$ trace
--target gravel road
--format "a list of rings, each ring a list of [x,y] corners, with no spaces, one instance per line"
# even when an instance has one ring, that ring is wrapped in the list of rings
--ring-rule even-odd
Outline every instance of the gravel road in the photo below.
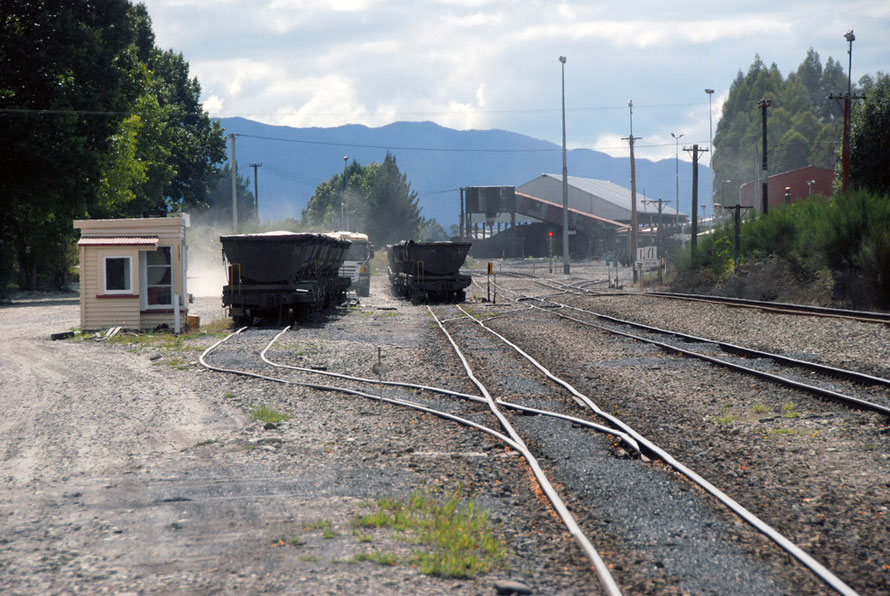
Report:
[[[517,457],[471,430],[443,426],[441,420],[351,397],[212,373],[196,365],[197,352],[185,352],[186,365],[154,350],[80,340],[50,341],[49,334],[78,326],[78,298],[29,296],[0,309],[0,408],[2,480],[0,489],[0,585],[7,594],[100,592],[253,593],[495,593],[495,582],[518,578],[540,593],[593,593],[597,582],[574,545],[528,487],[528,477]],[[390,566],[354,561],[359,552],[388,549],[408,560],[414,547],[385,534],[364,545],[354,534],[349,523],[379,497],[401,498],[422,487],[450,492],[461,486],[464,496],[487,508],[499,535],[509,543],[505,565],[471,580],[430,577],[408,563]],[[374,293],[362,306],[344,307],[306,323],[318,348],[315,363],[335,368],[348,344],[375,358],[377,346],[384,346],[387,359],[401,351],[421,367],[441,349],[422,307],[399,310],[375,277]],[[248,417],[249,409],[263,403],[291,413],[293,417],[271,429]],[[217,299],[199,300],[192,310],[205,323],[222,315]],[[432,383],[437,373],[435,364],[418,374]],[[208,347],[217,338],[209,336],[198,343]],[[256,331],[271,338],[272,329]]]

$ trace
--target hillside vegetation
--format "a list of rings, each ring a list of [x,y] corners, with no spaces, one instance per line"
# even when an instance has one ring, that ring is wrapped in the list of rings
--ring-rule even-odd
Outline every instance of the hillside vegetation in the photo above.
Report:
[[[858,190],[845,195],[839,193],[833,197],[815,197],[807,201],[772,210],[766,215],[745,221],[740,228],[740,262],[737,267],[734,261],[734,224],[731,220],[700,241],[693,266],[692,258],[687,252],[678,264],[678,276],[674,283],[675,288],[759,299],[773,299],[835,304],[857,308],[890,309],[890,195]]]

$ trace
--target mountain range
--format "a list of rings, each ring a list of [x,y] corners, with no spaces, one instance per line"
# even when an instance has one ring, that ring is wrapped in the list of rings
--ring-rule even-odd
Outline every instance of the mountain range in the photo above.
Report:
[[[355,125],[326,128],[299,128],[269,125],[242,118],[222,118],[219,122],[227,134],[235,134],[235,150],[239,174],[253,182],[253,173],[257,172],[261,221],[267,221],[299,216],[319,184],[344,170],[344,156],[363,165],[382,161],[388,151],[394,155],[399,168],[418,197],[423,217],[437,220],[446,230],[459,219],[459,188],[468,186],[519,185],[545,173],[562,174],[562,154],[560,145],[503,130],[454,130],[429,122],[398,122],[377,128]],[[617,158],[590,149],[574,149],[567,152],[567,169],[570,176],[603,179],[630,188],[630,157]],[[674,203],[676,159],[655,161],[637,158],[636,165],[637,190],[652,199],[663,198]],[[680,212],[688,214],[691,204],[692,164],[679,161]],[[711,169],[699,164],[699,200],[710,205]]]

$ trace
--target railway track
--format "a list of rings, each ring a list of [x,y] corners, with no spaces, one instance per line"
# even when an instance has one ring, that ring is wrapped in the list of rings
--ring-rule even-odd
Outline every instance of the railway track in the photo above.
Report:
[[[671,299],[732,305],[733,306],[750,308],[787,314],[798,314],[810,316],[828,317],[846,319],[864,322],[890,324],[890,313],[823,307],[812,305],[766,301],[708,295],[703,295],[654,291],[647,291],[646,295],[654,296]]]
[[[801,365],[823,370],[818,375],[823,383],[834,388],[834,393],[841,393],[840,402],[850,405],[853,409],[827,409],[818,405],[823,400],[811,400],[812,404],[803,406],[804,412],[800,412],[800,422],[795,421],[799,414],[793,410],[787,413],[782,409],[778,415],[762,415],[740,412],[740,406],[747,409],[760,407],[760,402],[768,397],[774,408],[787,404],[793,406],[800,403],[801,395],[797,392],[801,390],[814,391],[808,388],[816,374],[809,368],[803,370],[795,362],[796,358],[789,358],[786,363],[781,365],[757,356],[758,366],[774,373],[780,371],[792,379],[796,378],[805,381],[791,392],[778,386],[770,388],[758,382],[741,383],[738,375],[733,374],[727,377],[724,373],[709,372],[700,366],[696,368],[694,362],[690,358],[668,359],[643,350],[646,354],[645,359],[617,360],[636,370],[645,371],[648,367],[645,362],[652,362],[652,370],[657,371],[661,369],[663,374],[647,374],[644,382],[655,383],[650,391],[644,392],[657,401],[652,402],[653,407],[657,403],[682,403],[704,412],[714,412],[715,406],[708,404],[723,403],[722,410],[716,405],[717,412],[701,416],[698,431],[710,433],[716,431],[721,443],[725,441],[728,445],[716,447],[715,439],[708,439],[706,434],[699,440],[694,441],[694,450],[699,450],[705,453],[716,451],[726,453],[725,449],[730,449],[731,457],[738,458],[738,468],[732,470],[732,459],[724,460],[722,454],[717,465],[710,464],[702,467],[711,471],[710,476],[716,478],[721,474],[729,473],[727,487],[748,477],[751,457],[744,441],[739,441],[731,437],[748,437],[748,442],[769,439],[772,432],[788,432],[793,433],[810,432],[812,440],[823,436],[822,432],[847,432],[863,433],[857,442],[864,445],[866,450],[873,449],[872,437],[881,436],[886,432],[887,381],[879,376],[838,367],[822,367],[817,363],[805,363]],[[593,315],[574,310],[568,306],[583,306],[583,301],[572,299],[566,287],[579,285],[577,278],[555,286],[537,276],[522,275],[518,276],[508,276],[499,271],[499,277],[504,277],[504,284],[499,283],[498,295],[505,304],[508,296],[516,300],[525,297],[522,303],[538,305],[540,312],[555,321],[565,321],[564,325],[553,330],[554,337],[566,337],[579,333],[581,328],[592,328],[588,323],[593,323],[605,333],[615,336],[614,331],[618,331],[629,352],[640,352],[635,347],[650,339],[666,345],[657,349],[678,353],[675,347],[686,348],[693,346],[695,350],[701,350],[711,357],[722,354],[724,359],[749,364],[756,359],[751,357],[742,358],[735,352],[724,352],[724,348],[732,350],[733,344],[689,334],[684,338],[666,340],[661,332],[654,331],[659,337],[642,337],[650,334],[626,327],[621,320],[613,322],[598,319]],[[828,442],[828,458],[820,458],[817,451],[809,451],[809,447],[791,447],[796,444],[806,444],[806,440],[786,443],[795,453],[808,452],[814,456],[803,470],[808,470],[812,474],[814,469],[822,469],[822,478],[835,475],[833,467],[839,465],[837,457],[847,457],[849,462],[854,462],[860,457],[855,449],[850,449],[837,443]],[[769,481],[759,481],[763,486],[763,492],[779,502],[786,500],[793,493],[806,504],[811,502],[813,492],[825,491],[825,485],[816,479],[807,479],[808,473],[801,483],[801,488],[794,488],[798,480],[783,482],[786,486],[777,487]],[[660,376],[669,379],[681,371],[689,375],[689,385],[693,387],[698,386],[701,398],[698,403],[685,399],[668,398],[657,390],[659,381],[654,379]],[[859,515],[854,509],[840,505],[831,523],[836,523],[838,530],[835,534],[843,540],[842,535],[858,525],[862,528],[857,531],[868,533],[867,526],[862,527],[855,518]],[[761,502],[765,504],[754,508],[760,513],[766,513],[776,526],[782,528],[788,517],[774,506],[767,507],[763,496],[752,495],[749,499],[750,504]],[[886,477],[886,461],[879,456],[875,458],[866,458],[874,464],[880,462],[878,466],[870,470],[857,463],[851,466],[860,470],[851,474],[876,474],[877,484],[872,485],[881,493],[879,478]],[[569,361],[574,363],[573,378],[578,379],[583,385],[587,379],[593,379],[576,364],[581,361],[583,367],[591,365],[584,362],[585,358],[574,358]],[[712,392],[720,394],[730,392],[737,385],[743,388],[737,391],[737,399],[722,402],[710,397],[713,388],[720,387],[724,390]],[[612,311],[620,310],[616,305],[621,304],[623,309],[629,312],[640,309],[633,306],[634,301],[641,295],[637,294],[632,298],[626,298],[610,303]],[[520,326],[513,325],[511,336],[527,336],[525,341],[534,336],[539,335],[527,332]],[[632,394],[616,402],[625,404],[624,407],[636,407]],[[873,336],[877,339],[883,332],[876,330],[872,332],[867,329],[869,325],[863,325],[864,332],[870,340]],[[697,376],[708,378],[721,378],[717,385],[712,385],[708,382],[695,381]],[[573,343],[560,341],[564,355],[566,350],[576,350]],[[777,459],[783,468],[792,469],[790,462],[786,465],[783,454],[779,453]],[[678,442],[685,442],[691,438],[688,427],[683,436],[684,441],[669,441],[675,448]],[[822,522],[809,515],[810,523],[816,522],[811,526],[816,532]],[[521,279],[529,279],[539,286],[538,291],[529,288],[530,283],[523,283]],[[657,423],[653,424],[647,421],[642,427],[660,427],[670,429],[670,425],[664,426]],[[673,379],[663,391],[675,391],[676,383]],[[811,465],[819,459],[827,459],[833,463],[818,464],[815,468]],[[557,350],[552,349],[544,349],[550,356],[551,365]],[[540,340],[536,352],[540,352],[548,344]],[[865,493],[853,493],[855,500],[859,501],[859,495],[867,493],[874,489],[868,488]],[[872,589],[881,583],[881,579],[873,578]],[[883,511],[879,503],[883,498],[873,502],[879,511]],[[812,544],[812,538],[804,538],[802,544]],[[598,298],[592,298],[585,303],[597,304]],[[673,417],[666,409],[662,408],[662,415]],[[843,323],[824,323],[832,328]],[[743,398],[744,393],[750,395],[747,402]],[[801,511],[795,507],[796,513],[791,516],[800,515]],[[596,366],[595,371],[606,370],[600,366]],[[594,307],[579,310],[598,310]],[[870,386],[864,393],[861,387]],[[871,403],[857,403],[857,399]],[[568,315],[568,318],[559,318],[559,315]],[[834,401],[835,396],[823,395],[830,398]],[[591,339],[588,343],[593,344],[598,343]],[[571,319],[583,320],[582,324]],[[733,443],[738,443],[738,447],[732,447]],[[851,544],[846,548],[857,548]],[[822,388],[816,388],[815,391],[821,392]],[[877,524],[882,525],[884,521],[880,520]],[[830,428],[838,431],[825,431]],[[586,291],[577,293],[587,295]],[[650,320],[658,316],[649,316]],[[698,443],[705,447],[697,447]],[[769,474],[762,474],[764,478]],[[686,453],[682,450],[678,453]]]
[[[664,329],[611,316],[588,309],[576,307],[559,301],[555,297],[533,298],[525,295],[524,299],[538,301],[571,311],[575,317],[556,310],[549,310],[556,316],[638,341],[646,342],[672,352],[699,359],[740,372],[778,383],[855,408],[877,412],[890,418],[890,379],[880,377],[857,371],[826,365],[717,340]],[[838,390],[836,379],[842,379],[856,382],[858,387],[845,387],[846,394]],[[720,352],[737,356],[731,360],[714,356],[717,347]],[[693,350],[688,347],[690,343],[703,346],[701,350]],[[779,365],[770,367],[763,365],[766,360]],[[815,373],[822,376],[821,382],[816,385]],[[808,376],[801,374],[801,369],[811,372]],[[778,372],[766,368],[782,368]],[[761,365],[753,365],[751,361],[758,361]],[[629,329],[639,330],[632,334]]]
[[[319,374],[345,382],[377,385],[403,389],[418,389],[477,403],[485,403],[507,433],[496,430],[492,427],[449,412],[424,405],[414,400],[389,397],[340,385],[327,385],[289,380],[255,372],[231,369],[207,363],[207,357],[227,340],[243,331],[239,331],[213,345],[201,356],[201,363],[210,369],[275,382],[298,385],[324,391],[337,391],[399,406],[417,409],[476,429],[500,440],[526,457],[544,491],[593,566],[605,591],[609,593],[618,593],[617,586],[606,565],[559,498],[537,461],[510,423],[499,410],[500,405],[529,414],[539,414],[565,420],[619,437],[630,449],[638,449],[641,444],[646,453],[663,461],[698,484],[718,500],[801,562],[829,586],[840,593],[851,594],[855,592],[806,553],[725,494],[617,418],[600,409],[588,398],[576,390],[567,382],[554,375],[518,346],[510,342],[462,309],[462,315],[445,319],[438,316],[430,309],[441,331],[446,335],[482,395],[472,395],[426,385],[385,381],[378,379],[320,371],[278,363],[268,358],[267,353],[272,346],[288,329],[276,335],[260,353],[260,357],[265,364],[280,369],[287,369],[309,374]],[[457,343],[444,326],[472,321],[502,342],[520,355],[553,383],[559,385],[574,401],[605,420],[610,425],[604,426],[547,409],[533,408],[495,399],[485,385],[476,378],[470,365]]]

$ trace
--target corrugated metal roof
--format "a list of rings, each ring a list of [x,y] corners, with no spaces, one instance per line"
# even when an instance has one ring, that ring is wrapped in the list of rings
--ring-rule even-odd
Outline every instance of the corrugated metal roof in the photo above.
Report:
[[[160,239],[156,236],[90,236],[88,237],[82,237],[78,242],[78,246],[157,246]]]
[[[624,209],[631,210],[631,202],[630,189],[621,186],[606,180],[567,176],[568,185],[586,193],[590,194]],[[638,191],[636,195],[638,212],[645,211],[642,201],[650,199]],[[672,207],[665,205],[662,211],[664,215],[676,215],[676,210]],[[544,173],[543,176],[555,179],[561,183],[562,175]]]

